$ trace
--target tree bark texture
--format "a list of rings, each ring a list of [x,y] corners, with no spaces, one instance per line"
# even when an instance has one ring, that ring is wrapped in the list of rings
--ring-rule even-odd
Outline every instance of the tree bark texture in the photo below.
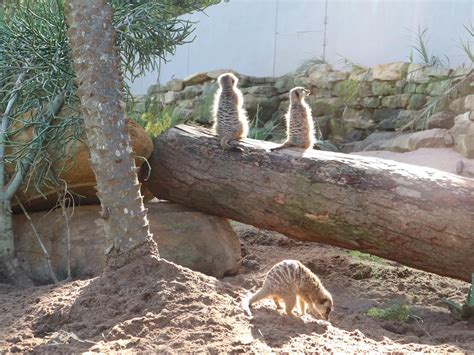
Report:
[[[106,232],[114,244],[107,250],[107,265],[112,268],[117,268],[142,255],[159,254],[156,244],[152,239],[135,169],[130,140],[127,130],[125,113],[122,104],[123,100],[122,93],[123,79],[121,75],[120,61],[114,45],[114,31],[112,27],[112,9],[105,0],[68,0],[66,8],[66,16],[69,27],[68,35],[72,52],[72,58],[78,86],[78,94],[81,100],[81,111],[84,117],[87,141],[91,154],[91,165],[96,175],[98,195],[102,205],[103,216],[106,221]]]
[[[374,158],[311,150],[288,149],[276,152],[268,152],[276,144],[248,139],[241,143],[245,153],[223,151],[217,139],[208,130],[181,125],[166,132],[155,140],[155,149],[150,160],[152,170],[147,186],[155,196],[195,208],[208,213],[229,218],[258,227],[280,232],[292,238],[323,243],[366,252],[399,262],[408,266],[470,282],[474,269],[474,180],[463,178],[436,170]]]

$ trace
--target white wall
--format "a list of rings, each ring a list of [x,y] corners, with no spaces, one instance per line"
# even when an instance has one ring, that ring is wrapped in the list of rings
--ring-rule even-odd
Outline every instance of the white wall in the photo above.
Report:
[[[193,21],[197,21],[195,42],[179,47],[168,63],[162,65],[159,79],[162,84],[174,77],[182,78],[195,72],[224,68],[231,68],[247,75],[266,76],[279,75],[292,71],[305,60],[322,56],[326,0],[231,0],[208,8],[206,14],[198,13],[187,16]],[[449,56],[451,66],[459,66],[468,60],[459,47],[459,37],[469,38],[462,25],[474,23],[474,0],[328,0],[328,14],[326,59],[333,64],[338,65],[342,56],[365,66],[394,61],[407,61],[417,28],[428,28],[430,36],[429,47],[435,55]],[[156,71],[136,80],[132,85],[132,92],[143,95],[149,86],[157,82],[159,76]]]

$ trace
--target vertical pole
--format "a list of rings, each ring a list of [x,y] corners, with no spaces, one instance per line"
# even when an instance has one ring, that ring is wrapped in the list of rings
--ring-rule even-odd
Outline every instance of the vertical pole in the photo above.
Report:
[[[328,15],[328,0],[326,0],[325,3],[325,9],[324,28],[324,32],[323,47],[323,51],[322,60],[325,61],[326,61],[326,56],[327,38],[327,33]]]
[[[278,30],[277,32],[278,26],[278,20],[279,4],[279,0],[276,0],[275,17],[274,36],[274,40],[273,59],[273,68],[272,75],[275,76],[276,70],[276,54],[277,40]]]

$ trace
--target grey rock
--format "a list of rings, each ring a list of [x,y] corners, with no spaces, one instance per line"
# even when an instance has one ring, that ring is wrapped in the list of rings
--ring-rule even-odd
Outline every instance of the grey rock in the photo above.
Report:
[[[426,96],[424,95],[418,94],[414,94],[416,95],[412,95],[409,99],[408,107],[406,107],[410,110],[415,110],[415,111],[419,110],[423,107],[424,107],[427,102]]]
[[[405,78],[407,74],[409,63],[401,62],[394,63],[390,63],[375,65],[373,68],[373,76],[374,80],[391,81],[399,80]]]
[[[182,92],[183,95],[185,99],[192,99],[202,94],[203,90],[203,89],[202,85],[194,85],[190,86],[187,86]]]
[[[177,79],[173,79],[166,84],[167,89],[171,91],[180,91],[184,88],[184,84],[183,80]]]
[[[206,72],[200,72],[193,74],[184,79],[184,86],[188,86],[192,85],[201,84],[211,79],[207,74]]]
[[[372,84],[372,91],[374,96],[383,96],[394,95],[395,93],[395,84],[392,82],[387,82],[374,80]]]

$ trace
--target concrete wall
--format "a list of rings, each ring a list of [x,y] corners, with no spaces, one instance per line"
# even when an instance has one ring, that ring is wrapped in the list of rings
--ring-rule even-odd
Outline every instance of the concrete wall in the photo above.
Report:
[[[267,76],[280,75],[293,70],[307,59],[322,57],[324,36],[326,0],[231,0],[209,8],[205,14],[198,13],[187,16],[193,21],[197,21],[195,42],[179,47],[168,63],[162,65],[160,75],[156,72],[134,81],[132,91],[137,94],[144,94],[149,86],[159,81],[163,83],[174,77],[182,78],[195,72],[223,68],[231,68],[248,75]],[[474,0],[327,0],[327,36],[326,59],[333,64],[337,64],[342,56],[354,62],[369,66],[381,63],[407,60],[418,28],[428,28],[430,36],[429,47],[435,55],[450,57],[450,66],[458,66],[467,63],[467,58],[459,47],[459,37],[469,38],[462,25],[474,22]]]

